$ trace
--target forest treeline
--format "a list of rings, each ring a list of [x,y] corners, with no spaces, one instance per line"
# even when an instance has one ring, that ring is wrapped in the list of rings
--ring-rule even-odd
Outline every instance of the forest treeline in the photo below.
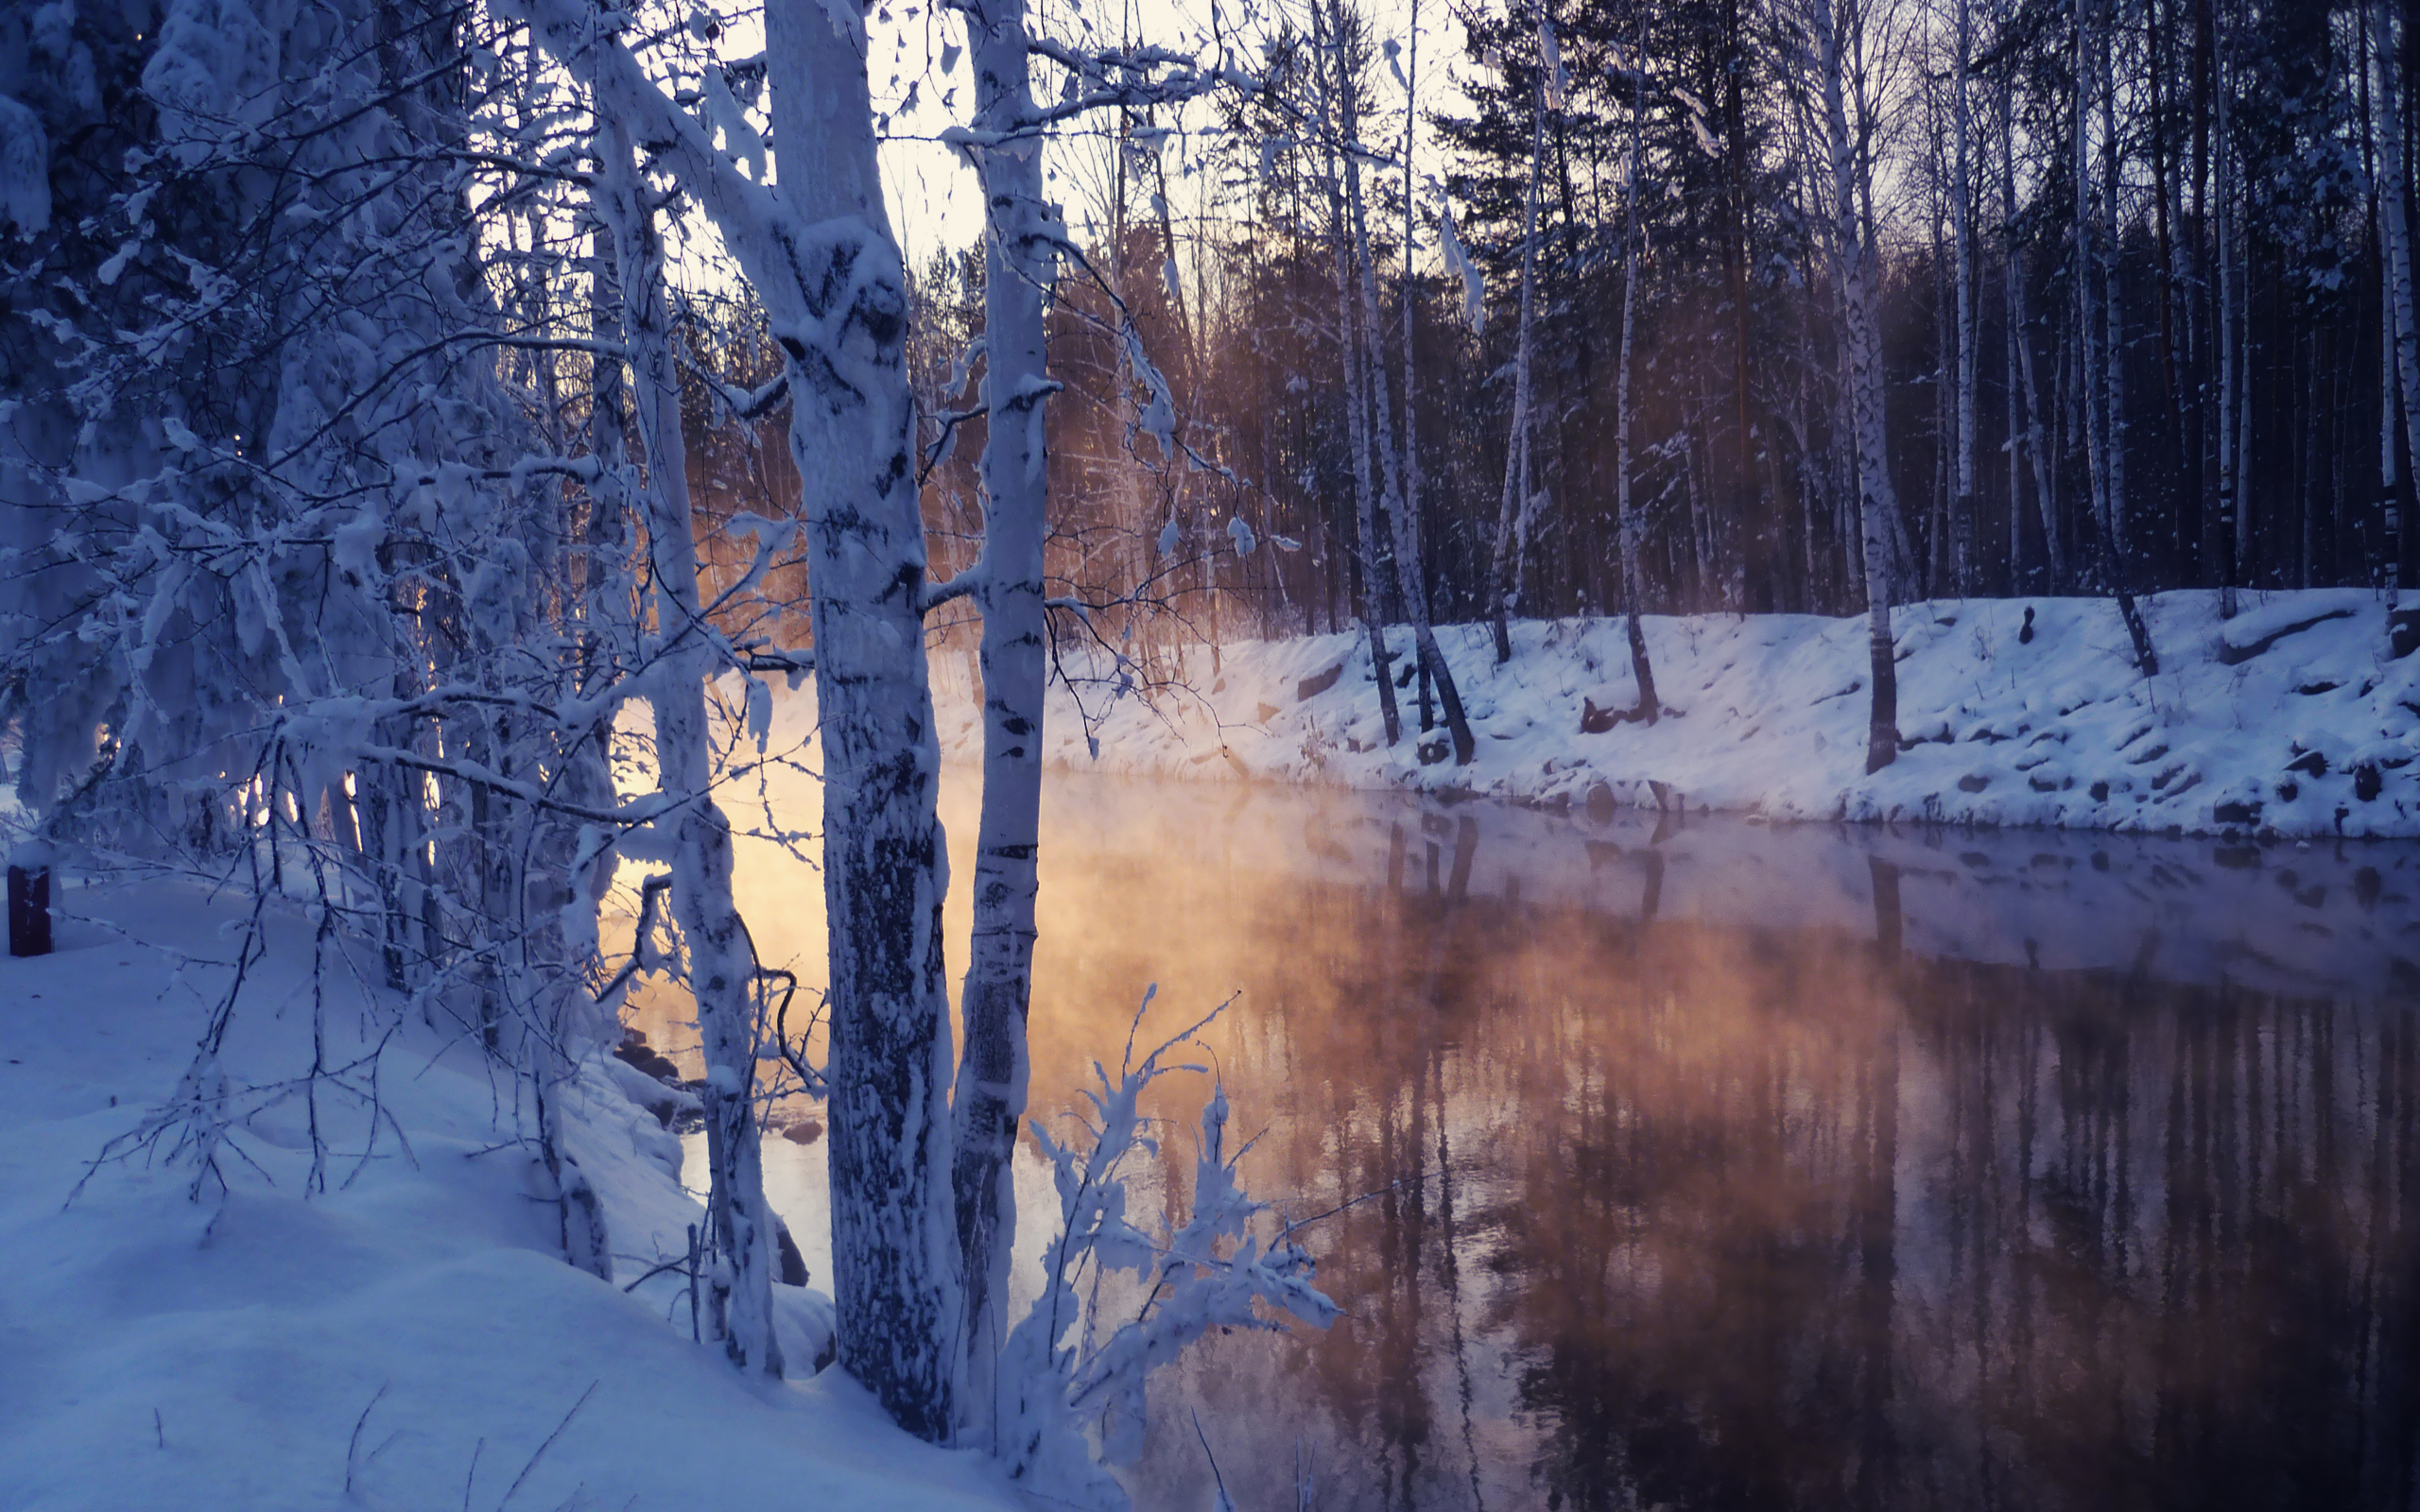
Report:
[[[1268,629],[1338,628],[1362,600],[1356,483],[1355,367],[1390,378],[1433,614],[1466,621],[1492,611],[1500,536],[1523,534],[1510,594],[1517,613],[1621,612],[1618,412],[1626,382],[1643,610],[1856,612],[1866,606],[1856,406],[1838,249],[1842,182],[1870,258],[1889,490],[1896,496],[1894,597],[2394,584],[2411,571],[2410,197],[2411,33],[2391,3],[2257,5],[2214,0],[1851,0],[1837,12],[1801,0],[1562,0],[1461,13],[1463,52],[1411,77],[1398,26],[1337,9],[1351,72],[1327,72],[1308,23],[1271,48],[1263,92],[1179,146],[1144,112],[1128,118],[1090,180],[1093,277],[1062,279],[1052,318],[1052,369],[1074,391],[1050,413],[1054,503],[1070,578],[1238,590]],[[935,356],[923,384],[933,415],[958,404],[945,356],[980,333],[980,257],[938,255],[915,289]],[[1137,430],[1103,305],[1128,308],[1174,387],[1191,457],[1172,461]],[[1334,191],[1340,153],[1361,160],[1375,319],[1338,312],[1357,212]],[[1839,174],[1825,123],[1824,36],[1836,36],[1850,172]],[[1226,549],[1235,514],[1303,548],[1245,558]],[[930,492],[937,524],[978,492],[962,463]],[[1403,217],[1406,78],[1417,102],[1410,220]],[[1437,257],[1441,209],[1468,264]]]

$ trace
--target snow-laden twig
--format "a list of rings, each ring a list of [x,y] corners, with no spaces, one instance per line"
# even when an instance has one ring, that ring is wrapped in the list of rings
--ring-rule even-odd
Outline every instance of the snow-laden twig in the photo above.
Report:
[[[1172,1211],[1151,1231],[1131,1219],[1127,1163],[1133,1155],[1156,1156],[1159,1144],[1139,1107],[1145,1091],[1166,1074],[1205,1070],[1167,1059],[1218,1016],[1216,1011],[1134,1061],[1132,1036],[1119,1074],[1094,1064],[1098,1086],[1085,1091],[1091,1112],[1065,1144],[1037,1125],[1035,1136],[1051,1166],[1060,1205],[1060,1229],[1044,1252],[1044,1290],[1010,1334],[998,1357],[994,1443],[1012,1476],[1038,1492],[1093,1508],[1123,1508],[1125,1496],[1104,1467],[1130,1460],[1142,1447],[1148,1375],[1213,1329],[1280,1330],[1290,1317],[1323,1328],[1339,1314],[1336,1304],[1314,1286],[1315,1263],[1282,1218],[1264,1241],[1261,1219],[1273,1211],[1243,1191],[1236,1168],[1251,1143],[1227,1149],[1229,1104],[1217,1082],[1201,1116],[1190,1215],[1179,1224]],[[1128,1274],[1141,1297],[1130,1316],[1108,1322],[1087,1306],[1105,1276]]]

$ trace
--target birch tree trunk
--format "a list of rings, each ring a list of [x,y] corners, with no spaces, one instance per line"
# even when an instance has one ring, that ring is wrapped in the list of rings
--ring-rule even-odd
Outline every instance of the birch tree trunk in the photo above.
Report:
[[[1344,359],[1348,411],[1348,430],[1364,587],[1364,617],[1387,743],[1391,748],[1400,741],[1401,725],[1383,631],[1391,588],[1377,530],[1370,453],[1369,369],[1355,300],[1353,229],[1344,196],[1352,144],[1345,78],[1349,66],[1340,18],[1314,6],[1314,46],[1319,55],[1322,123],[1332,134],[1325,180],[1332,229],[1340,348]]]
[[[1063,231],[1045,195],[1042,160],[1032,129],[1024,0],[973,0],[964,6],[977,79],[977,132],[1004,139],[977,150],[986,206],[984,542],[977,589],[983,613],[980,655],[985,747],[969,956],[960,1003],[965,1038],[953,1103],[955,1131],[952,1179],[964,1303],[962,1422],[995,1439],[994,1362],[1007,1332],[1007,1278],[1016,1221],[1011,1159],[1028,1095],[1027,1031],[1035,919],[1046,660],[1044,572],[1047,499],[1045,400],[1058,387],[1047,377],[1045,310]]]
[[[1952,0],[1955,9],[1955,59],[1952,82],[1953,163],[1950,207],[1955,289],[1956,361],[1954,429],[1956,435],[1951,507],[1951,527],[1956,592],[1962,596],[1976,591],[1974,564],[1978,334],[1973,248],[1974,207],[1969,74],[1971,59],[1972,0]]]
[[[2377,76],[2374,93],[2382,118],[2377,132],[2380,145],[2378,224],[2391,319],[2395,376],[2400,388],[2402,422],[2408,452],[2414,467],[2420,469],[2420,314],[2416,314],[2402,102],[2396,5],[2382,3],[2373,35],[2373,59]],[[2400,593],[2404,535],[2394,494],[2390,492],[2386,518],[2385,581],[2390,594]]]
[[[1421,473],[1415,406],[1417,367],[1414,352],[1415,311],[1413,259],[1416,228],[1413,166],[1417,115],[1419,7],[1415,0],[1410,7],[1404,159],[1404,259],[1403,290],[1405,420],[1403,507],[1396,520],[1398,573],[1415,630],[1417,649],[1426,681],[1434,684],[1447,723],[1457,765],[1468,765],[1475,755],[1475,744],[1453,674],[1436,640],[1427,593],[1421,532],[1420,503]],[[1427,706],[1424,696],[1424,725]]]
[[[1868,605],[1872,704],[1866,770],[1869,775],[1892,764],[1897,751],[1895,662],[1891,619],[1895,589],[1891,524],[1898,507],[1889,472],[1879,328],[1872,302],[1870,251],[1858,208],[1866,171],[1859,143],[1851,135],[1846,108],[1843,53],[1846,35],[1862,25],[1853,9],[1845,8],[1836,19],[1831,0],[1811,0],[1823,80],[1833,191],[1835,271],[1841,284],[1857,449],[1862,553]]]
[[[925,557],[913,461],[913,404],[903,353],[909,308],[904,268],[881,202],[860,5],[778,0],[766,14],[776,144],[790,145],[777,193],[747,180],[599,26],[608,18],[574,0],[523,0],[545,48],[598,93],[600,109],[625,121],[707,210],[764,304],[791,382],[791,453],[801,474],[824,784],[824,876],[829,934],[829,1158],[839,1361],[906,1430],[934,1441],[949,1435],[961,1314],[950,1187],[948,1090],[952,1066],[940,916],[947,865],[934,806],[939,764],[921,619]]]
[[[1413,301],[1410,262],[1414,226],[1411,160],[1417,113],[1415,94],[1406,114],[1404,159],[1405,185],[1404,379],[1406,395],[1404,442],[1398,468],[1374,259],[1364,213],[1357,159],[1346,158],[1345,180],[1368,351],[1367,369],[1372,385],[1377,452],[1383,463],[1382,510],[1392,524],[1396,586],[1414,636],[1416,661],[1426,678],[1435,685],[1443,708],[1457,765],[1469,765],[1476,747],[1454,678],[1433,633],[1416,518],[1417,452],[1411,405],[1416,369],[1413,361]],[[1347,141],[1357,134],[1359,112],[1357,81],[1340,69],[1346,94],[1344,108]],[[1417,7],[1413,9],[1408,94],[1417,77]]]
[[[2232,51],[2232,35],[2218,63],[2214,95],[2216,165],[2215,205],[2212,252],[2218,267],[2216,321],[2219,373],[2218,480],[2219,538],[2221,543],[2221,612],[2230,618],[2236,610],[2236,589],[2245,563],[2244,539],[2248,517],[2241,507],[2238,433],[2244,414],[2238,401],[2239,368],[2238,333],[2235,316],[2238,272],[2234,256],[2233,198],[2230,104],[2232,82],[2223,62],[2224,53]]]
[[[2042,421],[2043,408],[2021,259],[2012,231],[2008,249],[2009,266],[2006,285],[2010,341],[2022,375],[2027,423],[2023,447],[2034,479],[2037,510],[2044,537],[2049,593],[2058,593],[2070,581],[2052,482],[2052,468]],[[2014,228],[2020,209],[2014,171],[2012,85],[2004,82],[1999,119],[2004,221]],[[2013,497],[2012,511],[2019,507]]]
[[[643,492],[653,609],[653,662],[644,683],[655,724],[660,790],[683,800],[674,819],[671,903],[683,938],[707,1072],[703,1101],[709,1164],[708,1214],[719,1264],[705,1299],[711,1329],[736,1366],[778,1377],[784,1368],[772,1317],[770,1284],[778,1269],[777,1223],[763,1195],[760,1136],[753,1110],[755,961],[733,895],[731,827],[711,796],[713,769],[703,690],[715,668],[714,637],[701,613],[679,385],[670,347],[661,240],[633,173],[629,138],[617,124],[602,131],[600,206],[614,230],[626,338],[634,377],[634,415],[648,473]]]
[[[1659,721],[1660,708],[1641,620],[1645,603],[1645,581],[1640,551],[1641,521],[1632,500],[1632,395],[1640,235],[1636,180],[1641,169],[1646,54],[1643,22],[1635,47],[1636,76],[1632,105],[1624,189],[1625,240],[1620,346],[1616,380],[1616,467],[1617,540],[1627,622],[1627,637],[1638,696],[1634,714],[1651,725]]]
[[[1545,84],[1546,60],[1541,56],[1534,97],[1530,165],[1525,198],[1521,291],[1514,362],[1514,393],[1504,485],[1490,572],[1492,620],[1498,665],[1510,662],[1509,611],[1516,592],[1531,490],[1530,406],[1532,387],[1536,262],[1544,117],[1547,107]]]
[[[2105,511],[2101,523],[2113,593],[2131,641],[2137,667],[2147,678],[2159,672],[2157,655],[2131,588],[2131,558],[2128,528],[2127,463],[2126,348],[2118,240],[2120,146],[2112,60],[2117,43],[2109,13],[2101,10],[2097,45],[2097,81],[2102,114],[2101,172],[2100,176],[2099,245],[2102,276],[2100,293],[2104,318],[2102,403],[2106,466]],[[2090,301],[2094,292],[2087,281],[2083,297]]]

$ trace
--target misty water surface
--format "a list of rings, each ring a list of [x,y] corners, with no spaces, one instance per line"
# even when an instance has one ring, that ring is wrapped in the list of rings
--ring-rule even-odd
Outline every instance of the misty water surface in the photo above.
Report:
[[[1127,1475],[1145,1509],[1208,1505],[1204,1435],[1239,1506],[1290,1509],[1298,1468],[1315,1473],[1319,1508],[2401,1507],[2412,1504],[2420,1454],[2420,849],[1759,825],[1736,818],[1558,816],[1386,797],[1054,778],[1049,796],[1033,1032],[1036,1114],[1063,1116],[1091,1058],[1117,1059],[1147,982],[1160,984],[1146,1039],[1236,995],[1206,1039],[1246,1135],[1252,1183],[1299,1215],[1345,1320],[1329,1331],[1218,1337],[1161,1378],[1150,1450]],[[820,956],[820,878],[760,849],[742,866],[743,904],[768,958]],[[823,1280],[822,1144],[768,1143],[771,1192]],[[962,880],[971,801],[944,801]],[[1188,1077],[1160,1107],[1187,1121],[1206,1087]],[[1183,1122],[1168,1130],[1167,1170],[1190,1172]],[[1028,1215],[1046,1196],[1035,1168],[1020,1183]]]

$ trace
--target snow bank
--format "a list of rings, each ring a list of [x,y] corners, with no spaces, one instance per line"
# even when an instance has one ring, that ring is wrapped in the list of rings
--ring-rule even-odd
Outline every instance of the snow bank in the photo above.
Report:
[[[1017,1504],[983,1461],[914,1443],[838,1371],[792,1383],[749,1383],[691,1337],[668,1275],[627,1294],[562,1263],[555,1216],[478,1055],[411,1022],[386,1052],[383,1098],[395,1122],[362,1159],[366,1127],[341,1097],[290,1098],[257,1114],[228,1167],[233,1196],[189,1201],[190,1167],[107,1164],[69,1201],[93,1155],[161,1100],[183,1070],[234,946],[216,927],[232,915],[195,889],[153,884],[124,890],[70,889],[57,953],[0,967],[0,1502],[15,1512],[76,1508],[662,1509],[717,1504],[1003,1509]],[[677,1184],[678,1143],[594,1064],[573,1088],[573,1150],[604,1196],[621,1281],[682,1248],[699,1207]],[[279,924],[231,1031],[225,1059],[239,1082],[307,1067],[313,1044],[306,926]],[[372,1016],[351,979],[331,979],[323,1020],[331,1061],[348,1059]],[[332,1143],[324,1194],[305,1196],[313,1115]],[[813,1328],[819,1298],[782,1287],[796,1326]]]
[[[1897,611],[1901,756],[1881,774],[1865,776],[1868,649],[1863,621],[1780,615],[1648,616],[1644,625],[1666,717],[1582,734],[1583,706],[1627,711],[1637,701],[1619,619],[1516,623],[1512,661],[1496,667],[1484,626],[1440,628],[1478,738],[1475,763],[1457,768],[1435,736],[1423,763],[1411,688],[1403,691],[1408,738],[1386,747],[1365,637],[1353,633],[1237,644],[1188,651],[1184,688],[1147,698],[1106,683],[1052,693],[1049,760],[1127,775],[1230,778],[1474,794],[1530,804],[1746,811],[1779,819],[1926,821],[2158,833],[2411,837],[2420,827],[2420,656],[2391,660],[2384,603],[2358,589],[2254,595],[2232,622],[2220,619],[2216,593],[2182,591],[2142,600],[2163,671],[2139,677],[2113,602],[2095,599],[1935,601]],[[944,755],[973,760],[982,739],[975,709],[961,696],[942,702]]]

